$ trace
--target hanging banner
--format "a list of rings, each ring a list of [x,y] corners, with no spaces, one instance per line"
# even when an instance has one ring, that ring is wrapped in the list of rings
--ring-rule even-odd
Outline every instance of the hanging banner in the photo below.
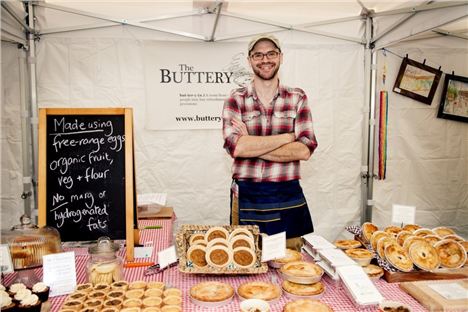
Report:
[[[251,78],[250,67],[247,61],[247,48],[244,43],[178,42],[146,42],[144,49],[146,92],[146,128],[152,130],[216,129],[222,129],[222,110],[224,101],[229,95],[231,90],[250,82]]]

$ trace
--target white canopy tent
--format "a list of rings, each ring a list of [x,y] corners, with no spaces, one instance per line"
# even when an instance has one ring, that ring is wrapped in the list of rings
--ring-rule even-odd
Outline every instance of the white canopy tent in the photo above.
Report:
[[[200,43],[234,42],[246,45],[252,35],[262,33],[275,33],[284,46],[285,60],[281,70],[281,80],[287,84],[301,87],[307,92],[312,110],[319,147],[310,160],[302,165],[302,182],[317,232],[331,240],[343,235],[345,226],[357,224],[370,218],[378,225],[389,225],[392,204],[416,205],[416,222],[425,226],[451,225],[460,235],[468,236],[468,128],[465,123],[436,118],[443,77],[431,106],[391,92],[402,59],[404,55],[446,72],[468,77],[468,1],[388,1],[343,0],[339,1],[141,1],[68,1],[2,2],[2,189],[2,228],[15,224],[24,210],[35,213],[34,188],[37,153],[37,107],[134,107],[137,193],[162,192],[168,193],[168,204],[174,206],[179,222],[197,224],[226,224],[229,219],[230,158],[222,148],[221,130],[199,130],[159,131],[149,130],[145,123],[149,102],[145,88],[145,52],[150,46],[163,47],[173,42]],[[387,180],[375,180],[375,145],[377,93],[381,90],[389,90]],[[385,71],[387,81],[383,84],[382,76]]]

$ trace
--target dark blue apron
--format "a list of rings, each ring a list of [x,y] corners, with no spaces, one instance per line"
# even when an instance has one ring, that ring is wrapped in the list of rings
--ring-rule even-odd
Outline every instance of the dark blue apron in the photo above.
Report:
[[[263,182],[237,181],[239,198],[239,225],[258,225],[261,232],[270,235],[286,231],[286,238],[298,237],[313,232],[313,225],[308,206],[301,187],[298,180],[294,180],[283,182]]]

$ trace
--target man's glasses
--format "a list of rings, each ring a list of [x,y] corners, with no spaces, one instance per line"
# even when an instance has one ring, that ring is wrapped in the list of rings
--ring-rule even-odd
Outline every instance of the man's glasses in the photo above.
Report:
[[[257,52],[253,53],[250,57],[255,61],[261,61],[266,56],[267,59],[270,60],[275,59],[279,56],[280,52],[276,51],[269,51],[265,53]]]

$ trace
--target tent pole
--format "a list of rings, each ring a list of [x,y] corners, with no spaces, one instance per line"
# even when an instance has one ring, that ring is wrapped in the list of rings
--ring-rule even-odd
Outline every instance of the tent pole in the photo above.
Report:
[[[37,170],[38,166],[37,162],[38,148],[38,113],[37,96],[36,73],[36,60],[35,37],[34,7],[31,0],[27,3],[28,9],[28,26],[34,31],[28,33],[29,49],[28,57],[30,98],[30,114],[32,151],[31,155],[32,159],[32,168],[31,172],[35,211],[31,211],[31,218],[34,214],[36,222],[37,220],[37,179]]]
[[[372,220],[373,197],[374,157],[375,118],[375,99],[376,77],[376,54],[373,50],[372,44],[373,24],[372,17],[366,16],[366,35],[365,58],[365,74],[366,80],[365,91],[366,105],[367,109],[365,119],[365,127],[364,131],[366,134],[367,142],[364,143],[363,150],[364,148],[363,155],[368,156],[363,158],[363,166],[361,172],[362,207],[361,208],[361,224]]]

